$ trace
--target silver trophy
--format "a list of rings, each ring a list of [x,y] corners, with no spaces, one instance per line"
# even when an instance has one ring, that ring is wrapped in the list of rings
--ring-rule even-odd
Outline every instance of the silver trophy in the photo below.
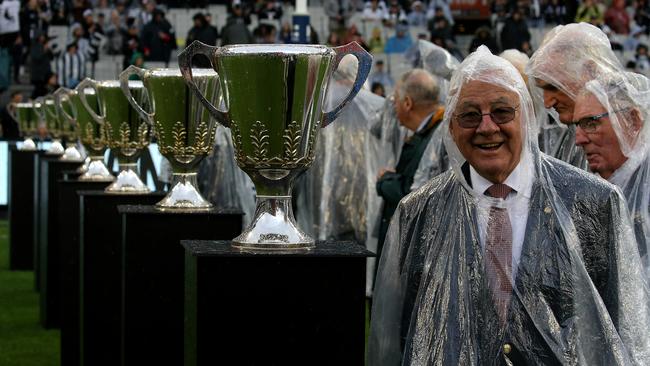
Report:
[[[196,41],[179,54],[179,65],[188,85],[218,121],[231,129],[236,161],[239,167],[247,173],[255,184],[257,196],[256,212],[251,224],[242,234],[233,240],[233,246],[243,249],[277,249],[281,250],[313,247],[315,241],[298,228],[293,215],[291,201],[292,186],[295,179],[313,163],[319,129],[334,121],[343,108],[358,92],[367,78],[373,57],[354,42],[344,46],[334,48],[318,45],[236,45],[217,48]],[[330,77],[343,57],[349,53],[358,59],[358,69],[355,82],[350,92],[340,104],[329,113],[322,110]],[[222,111],[213,105],[202,93],[194,81],[191,66],[192,58],[198,54],[207,56],[219,75],[226,111]]]
[[[76,122],[70,115],[72,112],[72,108],[69,97],[70,89],[59,87],[52,95],[56,108],[56,117],[58,118],[59,122],[61,136],[66,140],[66,148],[61,158],[64,161],[82,161],[84,160],[80,152],[77,150],[76,145],[78,138]]]
[[[61,142],[61,133],[55,103],[50,95],[43,97],[36,98],[36,107],[34,108],[40,124],[41,122],[46,126],[48,133],[52,137],[52,142],[46,153],[46,155],[60,156],[64,154],[65,150]]]
[[[34,110],[34,103],[30,102],[24,103],[11,103],[7,109],[13,119],[18,123],[21,133],[24,138],[24,140],[20,149],[26,151],[34,151],[38,149],[32,137],[36,135],[37,131],[37,119]]]
[[[169,161],[173,172],[171,190],[164,199],[156,204],[158,210],[172,210],[195,211],[210,209],[213,205],[203,198],[197,189],[197,173],[200,163],[213,149],[215,134],[217,125],[204,106],[190,92],[179,69],[155,69],[145,70],[134,66],[130,66],[120,74],[120,80],[124,93],[131,104],[152,127],[157,138],[159,150]],[[214,102],[219,94],[219,85],[218,76],[212,69],[203,69],[193,76],[203,93]],[[152,112],[145,111],[134,98],[128,87],[129,78],[136,74],[143,82],[151,100]]]
[[[120,171],[116,180],[104,190],[109,193],[122,194],[140,194],[150,192],[149,188],[143,183],[138,174],[137,161],[143,150],[149,146],[149,126],[130,105],[123,93],[118,80],[96,81],[86,77],[77,88],[82,104],[98,125],[104,130],[103,135],[106,141],[106,145],[114,152],[118,159]],[[141,104],[148,105],[146,91],[141,81],[129,81],[128,85],[132,94],[136,96]],[[99,114],[90,103],[91,98],[85,93],[89,88],[95,90],[95,96],[98,104]]]

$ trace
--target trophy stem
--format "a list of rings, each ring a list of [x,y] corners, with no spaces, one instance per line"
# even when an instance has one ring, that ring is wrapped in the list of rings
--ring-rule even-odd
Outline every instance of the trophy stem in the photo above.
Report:
[[[149,188],[141,180],[137,172],[138,168],[136,163],[128,163],[124,164],[119,164],[120,172],[116,180],[105,189],[105,192],[119,194],[142,194],[150,192]]]
[[[291,196],[271,196],[257,195],[256,200],[256,210],[254,218],[250,226],[239,236],[233,240],[233,247],[241,249],[266,250],[307,249],[314,247],[314,240],[307,235],[301,230],[298,227],[293,214],[291,202]]]
[[[213,205],[204,199],[197,188],[197,173],[173,173],[172,182],[172,188],[163,200],[156,204],[156,209],[163,211],[167,210],[184,211],[198,211],[211,209]]]
[[[87,171],[80,176],[78,180],[87,181],[112,181],[116,179],[109,171],[105,165],[103,161],[103,156],[90,156],[90,162]]]

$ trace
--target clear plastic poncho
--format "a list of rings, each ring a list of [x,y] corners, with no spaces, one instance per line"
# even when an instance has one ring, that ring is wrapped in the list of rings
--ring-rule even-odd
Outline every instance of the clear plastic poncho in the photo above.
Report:
[[[438,83],[440,96],[439,100],[443,105],[446,100],[449,87],[449,81],[453,73],[461,63],[446,50],[428,41],[420,40],[419,45],[422,63],[422,67],[434,75]],[[413,184],[411,186],[411,190],[415,190],[423,185],[432,178],[445,171],[449,168],[446,151],[443,142],[444,131],[439,128],[434,131],[424,152],[414,176]]]
[[[540,79],[558,88],[569,97],[574,100],[587,82],[609,72],[624,70],[612,49],[607,35],[595,26],[585,23],[559,25],[548,32],[539,48],[532,56],[527,68],[527,72],[530,78]],[[554,118],[543,120],[541,126],[548,139],[545,143],[545,150],[557,158],[585,170],[587,169],[586,159],[581,149],[575,147],[575,128],[563,125],[559,120],[558,114],[554,109],[548,112]]]
[[[249,224],[253,217],[255,209],[255,188],[249,177],[236,164],[230,131],[228,128],[218,125],[214,143],[214,149],[201,163],[198,174],[198,186],[201,193],[204,197],[218,208],[229,208],[238,209],[244,212],[243,223],[244,227]]]
[[[645,76],[634,73],[627,72],[605,76],[587,83],[582,97],[593,95],[608,114],[608,118],[616,136],[621,151],[627,159],[607,180],[620,187],[627,200],[627,207],[633,222],[636,237],[646,273],[650,274],[648,247],[650,239],[650,136],[650,80]],[[579,100],[586,100],[579,97]]]
[[[540,153],[536,140],[537,129],[532,102],[523,80],[513,66],[483,46],[464,60],[452,79],[444,121],[445,141],[452,169],[436,177],[424,186],[403,199],[393,217],[381,258],[372,312],[368,360],[370,365],[507,365],[503,351],[506,341],[523,359],[523,365],[646,365],[650,363],[650,322],[648,289],[643,276],[634,238],[622,196],[615,187],[599,178]],[[465,177],[465,160],[448,130],[463,88],[473,82],[481,82],[497,86],[520,102],[513,130],[521,133],[523,143],[520,162],[533,173],[520,177],[531,185],[529,199],[523,193],[502,200],[475,193]],[[505,323],[498,316],[484,265],[486,261],[482,243],[486,234],[481,228],[491,205],[516,211],[524,199],[529,200],[524,210],[527,214],[524,237],[518,264],[513,259],[512,290]]]

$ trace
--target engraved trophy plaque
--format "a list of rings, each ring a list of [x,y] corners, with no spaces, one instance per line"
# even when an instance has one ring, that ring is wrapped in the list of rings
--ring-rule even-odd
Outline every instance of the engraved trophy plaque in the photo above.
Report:
[[[197,172],[201,161],[212,151],[217,125],[214,119],[199,100],[190,92],[179,69],[157,69],[145,70],[134,66],[130,66],[120,74],[120,80],[124,93],[131,104],[150,124],[157,138],[159,150],[164,157],[168,159],[172,168],[172,188],[165,198],[156,204],[158,210],[174,210],[193,211],[210,209],[212,205],[201,196],[197,187]],[[218,75],[212,69],[205,69],[194,73],[194,79],[203,94],[214,103],[218,97],[219,87]],[[129,78],[136,74],[143,82],[150,99],[152,111],[147,113],[135,100],[128,87]]]
[[[250,176],[255,185],[257,195],[256,212],[251,224],[242,234],[233,240],[233,246],[242,249],[271,249],[282,250],[314,247],[314,240],[299,229],[293,216],[291,201],[292,186],[295,178],[308,168],[314,160],[316,141],[320,129],[335,120],[342,109],[358,92],[367,78],[373,58],[355,42],[335,48],[318,45],[236,45],[217,48],[196,41],[178,55],[182,73],[191,89],[220,123],[231,129],[237,164]],[[336,108],[329,112],[323,111],[323,103],[330,78],[342,58],[349,53],[358,59],[357,76],[350,92]],[[197,54],[206,55],[219,75],[226,111],[221,110],[206,99],[194,81],[190,61]]]
[[[149,128],[147,122],[142,120],[137,112],[131,106],[124,95],[117,80],[97,81],[86,78],[77,87],[81,102],[87,112],[104,131],[103,135],[106,140],[106,144],[114,153],[118,159],[120,171],[116,180],[104,190],[109,193],[124,194],[138,194],[150,192],[149,188],[143,183],[138,174],[137,161],[143,150],[149,146]],[[147,105],[147,94],[141,81],[130,81],[128,85],[133,95],[143,104]],[[92,94],[85,94],[89,88],[94,89],[98,107],[99,113],[91,106]]]

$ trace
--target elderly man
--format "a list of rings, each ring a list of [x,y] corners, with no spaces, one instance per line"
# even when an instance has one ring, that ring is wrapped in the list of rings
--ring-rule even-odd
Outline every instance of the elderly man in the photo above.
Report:
[[[576,134],[576,144],[584,149],[589,165],[589,169],[605,179],[621,188],[626,198],[628,210],[633,221],[637,241],[646,271],[650,273],[647,253],[650,240],[650,157],[650,124],[646,123],[650,116],[650,81],[644,76],[633,73],[617,73],[589,82],[576,100],[574,115],[577,127]]]
[[[641,273],[641,266],[621,195],[615,187],[584,172],[540,153],[536,141],[533,105],[523,79],[508,61],[493,55],[482,45],[476,52],[465,59],[452,78],[444,122],[445,141],[452,169],[440,175],[402,200],[392,220],[380,266],[375,294],[368,356],[370,365],[646,365],[650,363],[650,315],[648,289]]]
[[[409,193],[414,180],[414,176],[424,152],[435,131],[443,117],[444,109],[438,102],[439,87],[434,77],[424,69],[414,69],[403,74],[394,93],[394,104],[397,118],[401,125],[415,133],[404,142],[395,170],[382,168],[377,177],[376,189],[379,196],[383,197],[384,203],[379,230],[377,255],[380,256],[385,235],[391,218],[400,200]]]
[[[554,110],[552,114],[554,119],[566,124],[571,124],[573,116],[574,101],[579,91],[584,87],[585,83],[605,73],[624,69],[611,49],[610,43],[606,35],[599,29],[587,23],[561,25],[554,28],[547,34],[540,47],[532,56],[527,68],[527,73],[543,91],[545,108]],[[545,152],[557,158],[580,168],[586,169],[586,163],[584,155],[575,145],[575,128],[571,127],[563,131],[555,147],[551,146],[547,148]],[[559,128],[556,121],[540,121],[547,128]]]

